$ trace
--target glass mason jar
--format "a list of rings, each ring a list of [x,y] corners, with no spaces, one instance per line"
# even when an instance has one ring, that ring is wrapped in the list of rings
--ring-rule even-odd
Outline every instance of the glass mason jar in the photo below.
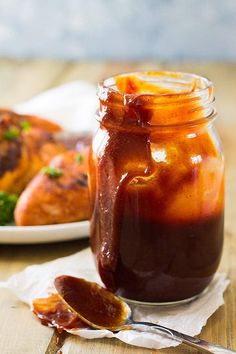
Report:
[[[128,300],[146,303],[170,303],[192,299],[206,289],[218,267],[221,257],[223,241],[224,199],[224,160],[220,140],[212,123],[216,114],[213,104],[214,99],[212,83],[208,79],[192,74],[172,72],[137,72],[109,78],[100,84],[98,92],[100,107],[97,117],[101,125],[92,143],[89,166],[89,180],[92,209],[91,230],[91,245],[99,274],[106,287]]]

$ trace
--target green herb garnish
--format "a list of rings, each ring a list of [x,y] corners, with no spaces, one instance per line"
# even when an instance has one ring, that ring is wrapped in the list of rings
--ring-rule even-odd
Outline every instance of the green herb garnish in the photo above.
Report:
[[[29,121],[25,120],[20,123],[21,127],[24,132],[28,132],[31,128],[31,123]]]
[[[76,156],[76,161],[79,165],[80,164],[83,162],[84,158],[82,154],[78,153]]]
[[[13,126],[11,127],[6,131],[4,132],[3,137],[8,140],[13,140],[19,137],[20,132],[18,128]]]
[[[0,224],[1,226],[4,225],[11,223],[14,219],[14,211],[17,200],[18,199],[17,195],[14,194],[10,194],[6,193],[8,192],[0,191]]]
[[[48,175],[51,178],[57,178],[63,175],[63,173],[60,169],[50,166],[46,166],[48,167],[45,167],[41,169],[41,173]]]

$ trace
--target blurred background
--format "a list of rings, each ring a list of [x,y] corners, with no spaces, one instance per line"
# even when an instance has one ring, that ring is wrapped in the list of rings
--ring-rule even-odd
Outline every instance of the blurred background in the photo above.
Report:
[[[150,59],[173,60],[181,59],[208,60],[221,60],[232,61],[236,59],[236,0],[230,0],[91,0],[51,0],[47,1],[37,0],[0,0],[0,55],[15,58],[56,58],[77,60],[82,59],[107,59],[130,60]]]

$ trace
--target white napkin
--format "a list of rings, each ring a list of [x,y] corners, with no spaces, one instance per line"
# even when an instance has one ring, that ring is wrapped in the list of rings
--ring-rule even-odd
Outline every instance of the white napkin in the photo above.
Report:
[[[32,300],[39,297],[46,297],[55,290],[53,283],[55,277],[64,274],[86,278],[87,280],[94,281],[101,283],[95,268],[92,255],[89,248],[73,255],[39,265],[33,265],[29,266],[23,271],[10,277],[6,282],[0,282],[0,287],[12,290],[19,299],[31,306]],[[216,310],[220,306],[224,303],[223,294],[229,283],[225,275],[221,273],[217,273],[214,279],[205,293],[196,300],[190,303],[173,307],[142,307],[136,306],[134,309],[134,318],[138,320],[154,322],[187,334],[192,336],[200,333],[207,320]],[[78,329],[80,330],[68,330],[69,333],[90,339],[106,337],[110,338],[115,337],[126,343],[138,346],[157,349],[172,346],[176,346],[180,343],[156,334],[141,333],[133,330],[119,332],[114,334],[110,331],[104,330]],[[70,339],[68,339],[62,349],[63,353],[69,353]]]
[[[96,94],[96,87],[89,83],[84,81],[74,81],[46,91],[21,104],[14,106],[13,109],[19,113],[26,114],[38,115],[42,117],[47,118],[61,125],[66,130],[76,132],[91,131],[95,131],[97,127],[97,123],[95,119],[95,112],[98,105],[98,100]]]

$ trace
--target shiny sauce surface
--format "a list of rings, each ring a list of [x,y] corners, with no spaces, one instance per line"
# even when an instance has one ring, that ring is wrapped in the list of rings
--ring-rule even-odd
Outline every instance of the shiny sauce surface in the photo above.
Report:
[[[61,333],[63,330],[70,329],[86,328],[89,326],[81,320],[75,312],[71,311],[67,304],[63,301],[59,295],[55,293],[46,298],[40,298],[34,299],[33,304],[33,310],[34,314],[38,317],[42,324],[51,327],[55,327]]]
[[[123,323],[127,315],[127,311],[122,302],[106,289],[93,282],[90,282],[84,279],[64,275],[66,276],[61,276],[55,279],[55,286],[60,296],[71,309],[76,313],[87,323],[97,328],[110,328],[115,327]]]

